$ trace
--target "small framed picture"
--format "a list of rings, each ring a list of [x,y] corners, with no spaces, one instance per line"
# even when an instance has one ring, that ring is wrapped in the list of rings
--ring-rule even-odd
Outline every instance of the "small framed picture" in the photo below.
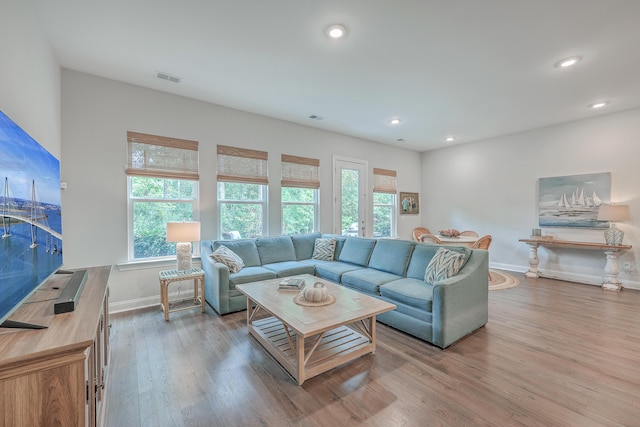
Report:
[[[399,202],[400,214],[419,214],[419,194],[410,192],[399,192]]]

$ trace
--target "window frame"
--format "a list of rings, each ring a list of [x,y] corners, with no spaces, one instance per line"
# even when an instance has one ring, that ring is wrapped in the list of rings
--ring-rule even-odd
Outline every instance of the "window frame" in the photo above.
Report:
[[[160,256],[139,258],[135,258],[134,220],[134,206],[136,202],[153,203],[183,203],[192,205],[192,216],[191,221],[199,221],[199,181],[175,178],[171,178],[156,176],[127,175],[127,204],[128,252],[128,262],[138,262],[175,259],[175,255]],[[161,198],[151,198],[133,197],[132,192],[133,187],[132,180],[134,177],[144,179],[160,179],[167,180],[167,179],[193,182],[194,188],[194,199]],[[196,257],[200,255],[200,246],[197,244],[193,246],[193,256]]]
[[[268,201],[268,197],[269,189],[268,184],[264,184],[252,182],[221,181],[217,181],[216,186],[217,212],[218,219],[217,226],[218,231],[217,234],[218,239],[223,239],[222,220],[221,208],[223,204],[239,204],[252,205],[257,204],[262,206],[262,236],[268,236],[268,226],[269,222],[268,217],[268,210],[269,206]],[[260,188],[261,200],[244,200],[222,199],[219,197],[220,191],[220,185],[228,184],[249,185],[256,185]],[[248,236],[241,236],[242,238],[246,238]]]
[[[284,222],[284,214],[285,206],[312,206],[314,210],[313,228],[309,233],[317,233],[320,229],[319,219],[320,205],[320,193],[318,188],[298,187],[281,187],[281,233],[285,236],[284,229],[285,231]],[[289,201],[285,202],[282,196],[283,188],[293,188],[313,190],[313,202],[303,202]]]
[[[397,210],[398,206],[397,201],[398,198],[396,194],[380,192],[374,192],[372,199],[372,236],[375,237],[375,211],[376,207],[389,207],[391,211],[390,220],[390,236],[382,236],[381,238],[397,238],[397,217],[398,215]],[[376,203],[375,198],[376,200],[375,194],[389,194],[392,198],[392,204],[384,204]]]

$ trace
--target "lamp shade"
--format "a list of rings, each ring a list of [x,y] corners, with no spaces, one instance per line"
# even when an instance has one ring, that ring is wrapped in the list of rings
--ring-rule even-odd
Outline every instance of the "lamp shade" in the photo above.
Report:
[[[192,242],[200,240],[200,222],[166,222],[166,242]]]
[[[599,208],[597,220],[603,221],[607,221],[616,222],[625,221],[630,219],[629,207],[630,206],[626,205],[602,204]]]

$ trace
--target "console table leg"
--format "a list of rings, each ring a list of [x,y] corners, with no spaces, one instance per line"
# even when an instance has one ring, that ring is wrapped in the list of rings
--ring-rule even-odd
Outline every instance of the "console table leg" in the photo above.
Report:
[[[619,269],[617,259],[617,249],[604,249],[604,253],[606,254],[606,264],[604,270],[605,274],[605,278],[602,284],[602,288],[606,290],[620,291],[622,289],[622,285],[617,277],[619,273]]]
[[[529,263],[530,267],[528,271],[525,273],[525,277],[530,278],[538,278],[540,275],[539,269],[538,271],[539,260],[537,252],[539,244],[535,243],[527,243],[530,247]]]

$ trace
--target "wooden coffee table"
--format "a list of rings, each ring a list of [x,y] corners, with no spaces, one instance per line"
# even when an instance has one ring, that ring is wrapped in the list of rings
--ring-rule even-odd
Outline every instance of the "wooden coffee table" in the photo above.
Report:
[[[323,282],[331,295],[335,296],[337,302],[324,306],[312,307],[299,305],[294,302],[297,291],[278,290],[278,285],[282,278],[237,285],[236,289],[247,296],[247,316],[248,330],[300,385],[307,379],[369,353],[374,353],[376,344],[376,315],[395,309],[395,305],[341,286],[311,275],[306,274],[294,276],[305,280],[307,286],[312,286],[317,281]]]

